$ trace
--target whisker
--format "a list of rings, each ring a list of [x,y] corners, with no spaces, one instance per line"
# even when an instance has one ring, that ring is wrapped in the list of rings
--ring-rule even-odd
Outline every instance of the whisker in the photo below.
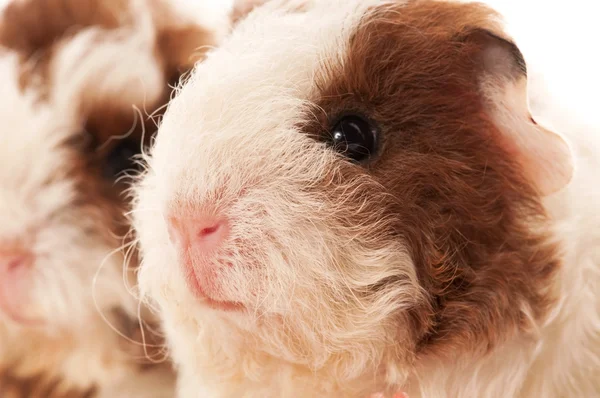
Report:
[[[156,212],[161,210],[158,207],[154,208],[141,208],[137,207],[139,208],[132,209],[127,212],[123,213],[128,217],[139,212]]]
[[[146,341],[146,329],[144,326],[145,324],[142,319],[141,312],[142,305],[141,300],[138,304],[137,313],[138,322],[140,329],[145,357],[152,363],[157,364],[164,363],[168,358],[168,354],[165,345],[158,346],[164,350],[164,354],[161,359],[156,360],[149,354],[148,349],[149,346]],[[162,335],[156,334],[160,337],[164,337]],[[161,354],[160,349],[157,354]],[[148,329],[150,329],[147,324],[146,325]]]
[[[108,146],[109,143],[113,141],[125,139],[129,137],[134,132],[137,125],[137,113],[134,112],[134,120],[131,127],[130,128],[127,132],[121,135],[113,135],[108,138],[104,143],[97,148],[97,151],[100,151]]]
[[[99,314],[104,322],[109,326],[111,330],[124,339],[130,343],[139,346],[143,346],[143,343],[134,340],[124,334],[119,330],[115,326],[108,318],[100,307],[98,303],[97,292],[98,279],[101,272],[104,268],[109,258],[117,253],[123,249],[123,247],[119,247],[110,252],[103,260],[97,270],[93,278],[92,285],[92,298],[96,309]]]

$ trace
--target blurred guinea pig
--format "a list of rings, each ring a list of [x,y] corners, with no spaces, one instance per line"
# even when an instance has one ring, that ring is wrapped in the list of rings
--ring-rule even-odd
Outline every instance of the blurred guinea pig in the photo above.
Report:
[[[155,320],[128,289],[135,282],[136,254],[129,250],[127,259],[120,251],[129,228],[124,214],[128,209],[124,194],[129,185],[125,174],[136,172],[134,158],[149,141],[156,123],[147,114],[158,114],[171,96],[171,87],[184,72],[227,32],[227,27],[203,25],[198,3],[152,1],[25,1],[9,3],[0,20],[0,81],[0,115],[2,122],[0,168],[0,394],[3,398],[96,397],[172,397],[174,377],[170,364],[164,363],[163,343]]]
[[[169,105],[152,148],[146,157],[147,168],[135,186],[134,224],[142,255],[139,277],[141,292],[159,308],[170,350],[179,371],[179,397],[363,397],[379,391],[389,395],[399,390],[413,397],[535,397],[600,396],[599,235],[598,140],[586,129],[565,130],[566,137],[533,118],[528,107],[528,79],[526,61],[495,12],[483,4],[446,1],[304,0],[274,0],[256,8],[194,72]]]

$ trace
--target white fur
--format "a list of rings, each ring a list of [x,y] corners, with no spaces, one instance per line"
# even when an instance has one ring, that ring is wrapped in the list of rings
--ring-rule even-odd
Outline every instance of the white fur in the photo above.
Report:
[[[195,72],[168,109],[149,161],[149,170],[136,189],[135,225],[144,255],[140,281],[144,293],[158,303],[170,343],[171,352],[179,367],[179,397],[358,396],[376,391],[378,374],[389,363],[385,353],[395,344],[401,346],[402,322],[390,315],[413,304],[420,296],[413,267],[403,243],[388,241],[344,228],[343,217],[358,210],[350,204],[332,203],[309,188],[335,174],[338,164],[334,156],[295,130],[295,124],[305,117],[300,110],[317,93],[313,78],[320,74],[321,61],[336,62],[343,56],[348,39],[365,9],[378,1],[339,0],[318,2],[276,1],[257,10]],[[411,397],[532,397],[595,396],[598,392],[600,361],[593,347],[600,345],[598,250],[599,221],[594,211],[600,191],[590,185],[597,170],[598,141],[567,121],[563,130],[576,152],[576,175],[567,189],[548,198],[547,207],[555,219],[556,239],[565,244],[565,265],[555,287],[561,294],[560,303],[545,324],[539,325],[539,340],[516,337],[484,359],[458,357],[451,363],[420,361],[412,373],[400,364],[410,358],[394,358],[397,365],[386,370],[388,383],[405,387]],[[220,290],[215,289],[213,299],[241,301],[254,311],[248,315],[213,311],[193,297],[185,282],[176,250],[169,242],[165,217],[173,214],[184,216],[203,211],[222,213],[234,220],[232,235],[243,252],[224,257],[235,266],[218,270]],[[346,293],[388,277],[378,266],[383,263],[394,265],[384,269],[402,275],[406,283],[370,302]],[[367,182],[360,180],[347,182],[348,192]],[[363,266],[359,271],[348,265],[350,259]],[[390,335],[390,322],[396,322],[396,334]],[[305,7],[296,12],[285,12],[283,6],[293,11],[298,4]]]

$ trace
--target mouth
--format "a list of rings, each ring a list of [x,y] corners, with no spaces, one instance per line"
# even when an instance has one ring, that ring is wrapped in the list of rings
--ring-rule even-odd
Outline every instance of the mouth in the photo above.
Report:
[[[186,281],[190,289],[196,298],[204,305],[214,310],[226,312],[242,312],[246,310],[245,305],[239,302],[231,301],[223,301],[212,298],[203,287],[204,278],[199,275],[194,267],[188,267],[192,270],[186,273]]]
[[[25,327],[40,327],[45,325],[41,318],[31,317],[27,316],[21,308],[16,297],[11,295],[10,292],[4,289],[0,289],[0,312],[9,320],[18,325]]]

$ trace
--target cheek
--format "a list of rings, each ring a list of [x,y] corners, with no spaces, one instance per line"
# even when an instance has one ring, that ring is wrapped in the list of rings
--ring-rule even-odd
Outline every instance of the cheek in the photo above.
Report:
[[[262,310],[283,314],[294,311],[329,307],[331,311],[341,310],[347,302],[350,307],[362,300],[363,293],[389,279],[410,281],[410,294],[414,293],[417,283],[413,265],[403,243],[389,236],[385,214],[379,214],[369,209],[358,199],[352,204],[348,196],[313,194],[307,194],[303,186],[284,185],[277,184],[281,191],[261,192],[247,198],[248,202],[233,209],[232,214],[239,223],[233,231],[237,240],[234,246],[239,255],[231,260],[234,266],[227,269],[221,280],[228,296],[254,300]],[[378,198],[371,197],[363,200],[384,208],[384,202]],[[242,291],[247,297],[241,295],[239,286],[246,286]],[[370,192],[370,188],[359,196],[364,197]],[[364,187],[364,183],[357,183],[353,187]],[[340,192],[346,192],[346,188],[339,188]]]
[[[112,306],[126,306],[133,299],[127,292],[122,270],[124,259],[120,252],[116,251],[118,247],[117,240],[108,242],[92,232],[83,232],[87,228],[72,221],[62,225],[56,225],[40,233],[37,245],[39,259],[31,273],[31,287],[29,293],[31,300],[31,311],[43,317],[49,322],[65,325],[71,325],[84,322],[98,314],[98,310],[105,311]],[[97,223],[95,227],[100,228],[101,223]]]

